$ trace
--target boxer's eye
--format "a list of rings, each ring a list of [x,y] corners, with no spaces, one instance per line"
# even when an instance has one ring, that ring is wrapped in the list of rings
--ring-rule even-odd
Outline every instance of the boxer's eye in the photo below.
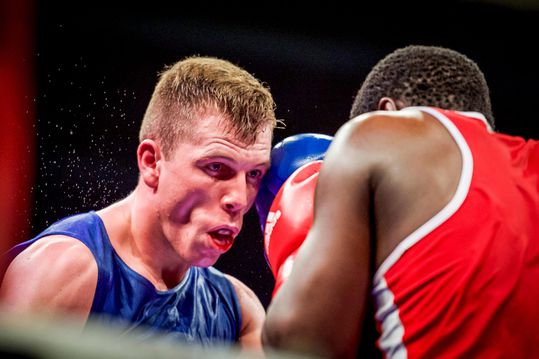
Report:
[[[220,171],[222,167],[223,166],[219,163],[212,163],[208,165],[207,164],[207,169],[211,171],[216,173]]]
[[[235,173],[233,169],[226,165],[222,163],[210,163],[205,166],[205,168],[207,173],[211,175],[211,176],[221,180],[225,180],[229,179],[233,177]]]
[[[247,176],[251,179],[256,180],[260,180],[262,178],[263,174],[264,173],[260,170],[252,170],[247,173]]]

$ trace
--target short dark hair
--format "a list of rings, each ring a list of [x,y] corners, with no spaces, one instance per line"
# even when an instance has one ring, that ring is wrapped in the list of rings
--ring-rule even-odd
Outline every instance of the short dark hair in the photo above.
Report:
[[[441,47],[412,45],[394,51],[378,62],[370,72],[356,95],[350,114],[351,118],[355,117],[363,113],[378,110],[378,104],[381,98],[386,97],[401,101],[404,106],[432,106],[450,110],[465,111],[474,111],[482,113],[493,127],[494,121],[492,113],[489,90],[484,75],[476,63],[457,51]]]

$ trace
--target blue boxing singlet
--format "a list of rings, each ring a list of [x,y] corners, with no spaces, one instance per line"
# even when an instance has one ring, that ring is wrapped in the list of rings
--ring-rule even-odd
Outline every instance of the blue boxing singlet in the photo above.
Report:
[[[207,268],[191,267],[186,273],[182,281],[175,288],[165,291],[157,291],[152,283],[126,265],[113,248],[102,220],[94,211],[67,217],[55,223],[34,238],[12,248],[8,253],[8,263],[31,244],[43,237],[51,235],[64,235],[78,239],[88,247],[95,258],[98,268],[98,276],[97,285],[90,314],[90,321],[106,323],[120,324],[126,332],[136,328],[136,333],[143,339],[162,334],[188,342],[198,343],[205,346],[235,342],[238,340],[241,326],[241,312],[236,292],[230,281],[219,271],[212,267]]]

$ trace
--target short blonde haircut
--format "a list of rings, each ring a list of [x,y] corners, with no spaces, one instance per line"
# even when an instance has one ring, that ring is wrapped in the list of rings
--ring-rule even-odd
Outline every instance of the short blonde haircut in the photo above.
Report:
[[[166,68],[160,75],[143,119],[139,135],[139,140],[150,139],[157,140],[166,159],[175,149],[178,142],[193,133],[192,129],[197,127],[195,121],[197,117],[209,112],[221,113],[229,122],[231,130],[242,141],[251,145],[256,139],[259,131],[266,129],[273,130],[277,123],[275,115],[275,104],[268,87],[243,69],[225,60],[209,57],[192,56],[184,59]]]

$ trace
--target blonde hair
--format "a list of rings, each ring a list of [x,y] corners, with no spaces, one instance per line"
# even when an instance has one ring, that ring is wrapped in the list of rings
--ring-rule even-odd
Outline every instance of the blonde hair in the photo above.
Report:
[[[165,158],[173,152],[179,140],[183,139],[192,134],[192,129],[197,127],[195,121],[197,117],[209,112],[216,111],[222,114],[229,122],[231,130],[240,140],[248,144],[254,143],[259,132],[267,127],[272,131],[277,124],[275,113],[275,104],[268,87],[243,69],[225,60],[209,57],[192,56],[184,59],[164,69],[159,76],[159,80],[154,90],[142,122],[138,140],[151,139],[158,141]]]

